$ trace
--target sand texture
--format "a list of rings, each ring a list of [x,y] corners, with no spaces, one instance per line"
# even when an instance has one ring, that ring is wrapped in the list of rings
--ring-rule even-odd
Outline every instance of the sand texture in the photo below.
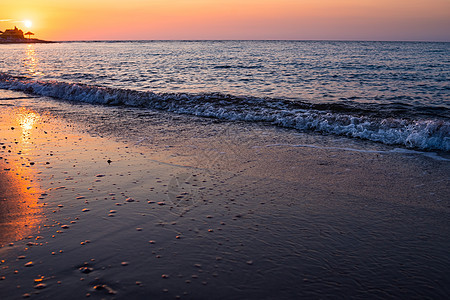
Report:
[[[450,295],[450,197],[450,167],[448,154],[418,152],[356,140],[278,129],[266,124],[229,122],[141,109],[99,106],[71,103],[0,90],[0,299],[85,299],[210,299],[423,298],[444,299]]]

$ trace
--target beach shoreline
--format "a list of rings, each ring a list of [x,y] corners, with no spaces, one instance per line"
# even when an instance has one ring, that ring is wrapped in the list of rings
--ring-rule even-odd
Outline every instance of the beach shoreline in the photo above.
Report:
[[[448,256],[450,203],[448,198],[450,166],[445,154],[400,151],[395,147],[363,141],[276,128],[262,124],[223,122],[212,119],[125,107],[111,107],[67,102],[0,89],[0,118],[2,170],[2,224],[8,212],[5,206],[29,200],[17,215],[16,224],[33,221],[31,228],[16,227],[16,236],[1,235],[0,262],[0,295],[4,300],[23,297],[79,299],[83,297],[124,299],[145,297],[195,299],[272,299],[341,297],[352,298],[377,297],[422,297],[443,298],[450,293],[447,273],[450,263]],[[4,193],[13,178],[20,193]]]

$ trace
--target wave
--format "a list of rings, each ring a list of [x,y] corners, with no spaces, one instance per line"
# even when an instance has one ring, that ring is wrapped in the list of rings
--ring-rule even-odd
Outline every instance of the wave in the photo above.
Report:
[[[216,118],[226,120],[257,122],[268,122],[274,125],[289,128],[364,139],[389,145],[402,145],[407,148],[426,150],[436,150],[450,152],[450,121],[446,119],[445,108],[433,107],[423,108],[417,112],[412,111],[399,117],[400,112],[409,111],[405,104],[397,104],[393,103],[388,105],[370,104],[356,104],[335,103],[315,104],[297,101],[250,97],[241,97],[216,93],[203,93],[199,94],[181,93],[155,93],[148,91],[139,91],[56,81],[37,81],[22,77],[18,77],[0,73],[0,88],[22,91],[36,95],[52,97],[65,100],[107,105],[122,105],[163,110],[177,113]],[[444,114],[440,117],[436,117],[439,112]]]

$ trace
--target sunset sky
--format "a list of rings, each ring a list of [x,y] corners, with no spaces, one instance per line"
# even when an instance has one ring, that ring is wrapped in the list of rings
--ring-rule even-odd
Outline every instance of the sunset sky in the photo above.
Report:
[[[212,0],[42,0],[6,0],[1,3],[0,18],[0,30],[16,26],[36,33],[37,38],[52,40],[104,40],[143,39],[147,40],[188,39],[277,39],[318,40],[411,40],[450,41],[450,0]],[[23,20],[29,20],[34,24],[29,29],[24,26]]]

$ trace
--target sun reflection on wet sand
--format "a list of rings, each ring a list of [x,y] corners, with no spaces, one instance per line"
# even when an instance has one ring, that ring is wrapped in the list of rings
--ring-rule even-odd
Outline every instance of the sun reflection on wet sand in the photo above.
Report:
[[[17,116],[17,120],[22,130],[22,141],[27,144],[28,144],[31,138],[31,132],[35,123],[39,121],[40,117],[39,115],[32,111],[22,108],[19,112]],[[27,149],[22,149],[25,150]]]
[[[35,165],[28,160],[27,153],[29,141],[35,121],[40,117],[34,112],[24,108],[11,111],[7,116],[2,114],[4,118],[0,118],[1,122],[0,158],[0,245],[16,241],[36,232],[40,224],[42,218],[40,205],[37,203],[42,192],[37,182],[36,177],[38,172]]]
[[[13,167],[8,171],[1,171],[0,176],[0,244],[11,242],[24,238],[36,230],[40,222],[40,207],[38,203],[39,192],[37,188],[30,184],[31,174],[20,173],[20,168]],[[3,163],[1,168],[7,170],[11,167],[8,165],[6,169]]]

